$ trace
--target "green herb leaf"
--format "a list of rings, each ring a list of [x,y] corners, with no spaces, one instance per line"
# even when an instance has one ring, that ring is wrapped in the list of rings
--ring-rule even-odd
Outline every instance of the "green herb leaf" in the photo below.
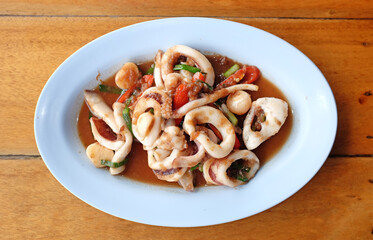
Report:
[[[154,108],[152,108],[148,111],[154,115]]]
[[[241,176],[243,175],[237,175],[237,180],[244,181],[242,182],[247,182],[250,180],[246,177]]]
[[[201,72],[201,69],[194,67],[184,64],[178,64],[180,65],[175,65],[173,69],[174,70],[186,70],[193,73],[200,72]]]
[[[116,94],[120,94],[122,93],[122,89],[112,86],[111,86],[100,84],[99,87],[99,91],[102,92],[107,92]]]
[[[122,115],[123,113],[123,117],[125,121],[127,127],[133,136],[132,127],[132,121],[130,115],[130,110],[128,106],[126,106],[123,110]]]
[[[193,171],[199,167],[200,163],[198,163],[198,164],[190,168],[190,171]]]
[[[88,119],[91,119],[93,116],[93,114],[89,111]]]
[[[145,75],[152,75],[154,72],[155,65],[153,63],[150,68],[147,70]]]
[[[124,165],[128,162],[129,159],[127,158],[126,157],[123,161],[119,162],[113,162],[106,160],[101,160],[101,165],[104,165],[112,168],[116,168],[120,167]]]

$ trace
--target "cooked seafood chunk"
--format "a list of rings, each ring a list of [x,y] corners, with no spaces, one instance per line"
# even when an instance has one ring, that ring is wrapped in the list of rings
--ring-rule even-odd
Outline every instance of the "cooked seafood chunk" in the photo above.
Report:
[[[183,176],[187,170],[187,168],[170,168],[172,169],[162,170],[153,170],[154,173],[158,179],[163,180],[170,182],[178,182]]]
[[[113,111],[105,102],[103,98],[98,94],[93,91],[88,90],[84,90],[84,95],[86,103],[90,110],[92,114],[98,118],[99,118],[106,122],[115,133],[119,133],[119,128],[116,123],[114,118]]]
[[[204,106],[195,109],[191,111],[186,114],[184,120],[183,127],[186,132],[190,137],[191,140],[197,140],[205,149],[210,155],[216,158],[221,158],[227,156],[233,149],[235,141],[235,131],[233,126],[220,110],[208,106]],[[222,142],[219,144],[214,143],[204,131],[197,131],[197,124],[204,124],[209,123],[213,125],[218,129],[221,134],[223,138]]]
[[[187,46],[181,45],[177,45],[168,49],[164,54],[162,58],[161,65],[161,70],[162,78],[165,79],[167,75],[174,72],[173,68],[175,64],[180,56],[184,56],[192,60],[198,68],[200,68],[202,72],[206,73],[206,82],[211,85],[214,85],[215,75],[214,70],[211,64],[205,56],[198,51],[194,49]]]
[[[106,166],[101,164],[101,160],[103,160],[112,161],[113,155],[114,157],[114,152],[111,150],[104,147],[97,142],[96,142],[89,145],[86,150],[86,153],[88,157],[94,165],[94,166],[98,168],[104,167]]]
[[[219,159],[212,158],[206,161],[203,166],[203,174],[205,179],[208,184],[221,185],[225,185],[231,187],[235,187],[244,184],[254,177],[255,174],[259,168],[259,160],[256,155],[252,152],[248,150],[236,150],[225,158]]]
[[[193,173],[189,170],[184,173],[184,174],[178,181],[179,185],[181,185],[186,191],[191,192],[194,190],[193,179]]]
[[[236,114],[238,115],[242,115],[248,112],[251,106],[252,101],[250,96],[247,92],[240,90],[229,95],[226,103],[228,108],[231,112]]]
[[[153,73],[155,84],[158,88],[163,89],[164,87],[164,85],[161,74],[161,61],[163,53],[161,50],[158,50],[158,51],[154,59],[155,66],[154,67],[154,73]]]
[[[167,126],[164,130],[160,137],[158,138],[154,144],[155,147],[167,150],[172,150],[174,149],[183,150],[187,148],[187,142],[185,138],[185,136],[183,132],[179,127],[173,126]]]
[[[141,76],[141,75],[137,66],[137,65],[131,62],[126,62],[122,67],[116,74],[115,77],[115,82],[117,86],[123,89],[127,89],[136,84],[136,82]]]
[[[284,123],[288,115],[288,104],[284,101],[280,99],[276,98],[268,97],[260,98],[253,102],[250,110],[246,117],[244,122],[243,133],[243,139],[247,149],[251,150],[256,148],[263,142],[272,136],[276,134]]]
[[[188,149],[188,155],[176,157],[173,161],[172,164],[173,167],[192,167],[199,163],[204,157],[206,152],[204,147],[196,140],[193,142],[195,142],[197,149],[195,153],[194,148],[193,146]]]
[[[115,151],[115,153],[112,159],[112,162],[116,162],[118,163],[124,161],[127,156],[130,152],[132,147],[133,137],[131,133],[126,126],[125,122],[122,116],[123,109],[125,108],[125,105],[121,103],[117,102],[116,101],[113,105],[114,113],[114,117],[118,126],[120,127],[120,133],[123,138],[124,136],[124,143],[119,149]],[[113,176],[114,175],[121,173],[125,168],[125,164],[117,168],[110,167],[110,172]]]
[[[214,102],[221,98],[223,98],[230,94],[240,90],[245,90],[256,91],[259,89],[258,86],[251,84],[238,84],[236,85],[218,90],[210,94],[207,94],[201,98],[191,101],[187,103],[173,112],[173,118],[180,118],[190,111],[194,109]]]
[[[160,170],[165,171],[165,170],[173,168],[172,164],[175,159],[177,157],[185,155],[186,153],[185,151],[181,151],[177,149],[170,150],[160,149],[156,149],[152,150],[148,150],[148,164],[151,169],[156,170]]]
[[[141,98],[137,103],[133,112],[132,119],[132,129],[134,135],[145,147],[152,146],[159,136],[161,132],[162,119],[161,114],[161,107],[159,103],[155,99],[149,98]],[[153,109],[154,113],[149,112],[150,109]]]
[[[91,117],[90,122],[93,135],[96,140],[103,146],[109,149],[113,150],[117,150],[121,147],[122,147],[124,143],[123,141],[119,139],[120,135],[119,136],[111,130],[111,128],[101,119],[99,119],[95,117]]]

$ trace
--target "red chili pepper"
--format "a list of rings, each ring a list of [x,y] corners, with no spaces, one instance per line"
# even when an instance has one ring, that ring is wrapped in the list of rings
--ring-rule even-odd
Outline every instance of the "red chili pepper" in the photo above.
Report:
[[[117,100],[117,102],[123,103],[124,102],[127,100],[135,89],[136,88],[136,84],[133,85],[129,88],[128,88],[126,92],[121,95]]]
[[[179,126],[182,120],[182,118],[177,118],[179,119],[175,119],[175,126]]]
[[[260,74],[260,70],[255,66],[246,66],[244,67],[245,71],[245,76],[242,81],[241,83],[244,84],[250,84],[257,80],[259,78]]]
[[[177,109],[181,107],[186,104],[189,100],[188,93],[188,89],[185,84],[180,84],[177,88],[174,96],[173,103],[173,109]]]
[[[234,149],[239,149],[241,144],[240,143],[239,139],[238,138],[236,133],[235,136],[235,140]]]
[[[216,89],[219,89],[228,87],[234,85],[239,82],[244,78],[246,71],[246,70],[244,67],[238,70],[237,71],[222,82],[217,85]]]

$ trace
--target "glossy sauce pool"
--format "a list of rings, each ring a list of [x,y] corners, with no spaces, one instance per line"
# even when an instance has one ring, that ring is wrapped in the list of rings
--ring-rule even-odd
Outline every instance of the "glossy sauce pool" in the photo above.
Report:
[[[121,175],[130,178],[134,180],[152,184],[167,186],[178,186],[178,184],[160,180],[155,176],[152,170],[148,167],[147,158],[147,152],[143,148],[141,143],[134,141],[132,147],[131,153],[128,155],[129,160],[124,171]],[[281,148],[285,143],[289,136],[293,125],[293,117],[291,108],[289,105],[288,117],[278,133],[263,143],[257,148],[253,150],[260,160],[261,166],[270,160]],[[79,136],[85,148],[95,141],[91,132],[89,120],[89,110],[85,103],[83,103],[80,112],[77,125]],[[253,101],[260,97],[274,97],[279,98],[288,102],[287,99],[279,89],[268,80],[261,76],[254,84],[259,86],[259,92],[249,92]],[[218,55],[208,55],[206,56],[214,67],[216,78],[215,85],[223,80],[222,73],[235,63],[234,61],[226,57]],[[97,87],[95,91],[99,92],[101,96],[105,99],[106,103],[110,106],[116,101],[119,95],[110,93],[100,92]],[[201,173],[197,170],[195,170],[196,176],[195,186],[202,186],[206,184]],[[145,73],[152,63],[150,61],[138,65],[141,72]],[[106,85],[116,86],[114,80],[114,76],[104,81],[105,86]],[[237,117],[241,127],[246,114]],[[240,138],[242,150],[244,145],[241,138]]]

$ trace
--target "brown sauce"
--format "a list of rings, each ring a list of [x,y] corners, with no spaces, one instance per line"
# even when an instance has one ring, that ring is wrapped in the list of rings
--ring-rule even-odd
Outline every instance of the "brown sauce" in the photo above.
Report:
[[[143,148],[141,143],[134,141],[133,143],[131,152],[128,157],[130,159],[126,165],[126,170],[121,174],[127,177],[141,182],[166,186],[178,186],[178,183],[170,183],[166,181],[160,180],[155,176],[152,170],[148,167],[147,158],[147,152]],[[253,150],[260,160],[261,164],[262,165],[269,161],[282,147],[289,137],[293,124],[293,117],[291,107],[289,106],[288,117],[278,133],[263,143],[256,149]],[[92,134],[89,121],[89,110],[85,103],[83,103],[79,114],[77,127],[80,138],[85,148],[95,141]],[[279,98],[289,103],[283,93],[274,85],[270,81],[263,77],[260,77],[254,84],[259,86],[259,92],[250,92],[252,100],[253,101],[261,97],[274,97]],[[229,69],[236,62],[226,57],[218,55],[207,55],[207,57],[211,63],[215,71],[216,78],[215,85],[216,85],[223,80],[222,73]],[[101,96],[105,99],[106,103],[110,106],[116,101],[119,95],[110,93],[100,92],[97,87],[94,91],[99,92]],[[201,186],[205,185],[205,181],[201,172],[195,169],[195,186]],[[139,69],[142,73],[145,73],[152,63],[152,60],[138,65]],[[113,76],[104,81],[105,85],[115,86],[114,76]],[[246,115],[246,114],[238,117],[240,127]],[[241,138],[241,148],[244,149],[244,145]]]

